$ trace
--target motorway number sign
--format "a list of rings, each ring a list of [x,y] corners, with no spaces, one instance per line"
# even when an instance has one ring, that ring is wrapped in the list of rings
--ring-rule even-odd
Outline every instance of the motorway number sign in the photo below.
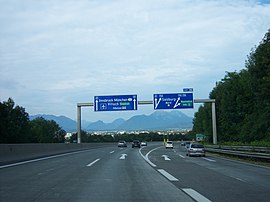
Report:
[[[183,88],[183,92],[193,92],[193,88]]]
[[[177,93],[173,94],[154,94],[154,108],[155,110],[160,109],[178,109],[193,108],[193,93]]]
[[[113,96],[94,96],[94,111],[120,111],[133,110],[137,110],[137,95],[115,95]]]

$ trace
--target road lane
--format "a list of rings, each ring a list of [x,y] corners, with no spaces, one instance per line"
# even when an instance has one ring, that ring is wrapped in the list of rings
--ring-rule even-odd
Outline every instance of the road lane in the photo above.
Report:
[[[169,150],[162,147],[158,149],[151,148],[152,152],[148,155],[149,160],[156,165],[155,169],[163,169],[179,180],[179,182],[173,182],[174,185],[183,190],[187,188],[190,188],[204,196],[209,200],[214,201],[238,201],[268,201],[270,196],[269,192],[270,182],[270,169],[241,163],[220,158],[208,156],[206,158],[196,157],[189,157],[183,158],[185,154],[185,149],[178,144],[175,144],[174,150]],[[166,161],[162,158],[163,154],[169,157],[172,161]],[[150,149],[144,148],[141,152],[145,155]]]
[[[0,169],[0,195],[2,201],[41,201],[47,199],[56,201],[62,199],[63,195],[70,196],[80,185],[80,179],[83,179],[86,171],[86,165],[90,162],[95,160],[97,156],[102,157],[109,152],[107,148],[95,149],[79,153],[76,153],[60,157],[47,159],[42,161],[38,161],[21,165]],[[68,181],[72,181],[72,185],[67,187]]]
[[[102,159],[99,163],[92,166],[88,177],[87,178],[87,186],[83,186],[79,195],[74,199],[77,200],[106,201],[192,201],[185,193],[178,189],[144,161],[139,154],[139,149],[135,148],[128,148],[117,153],[111,158]],[[127,155],[125,159],[119,159],[119,153],[121,155],[124,151]]]
[[[69,154],[6,168],[0,169],[0,201],[118,201],[190,201],[192,197],[194,200],[217,201],[268,201],[269,197],[270,177],[270,173],[268,168],[258,167],[207,155],[206,158],[185,156],[185,149],[176,143],[174,149],[167,149],[160,143],[149,143],[148,146],[141,149],[128,147],[126,148],[118,148],[117,145],[109,147],[95,149],[79,153]]]
[[[58,158],[53,158],[42,161],[34,162],[7,168],[0,169],[0,191],[1,201],[193,201],[181,190],[180,190],[167,180],[147,163],[144,160],[140,155],[137,148],[119,148],[115,147],[101,148],[86,152],[63,156]],[[126,159],[118,159],[124,154]]]

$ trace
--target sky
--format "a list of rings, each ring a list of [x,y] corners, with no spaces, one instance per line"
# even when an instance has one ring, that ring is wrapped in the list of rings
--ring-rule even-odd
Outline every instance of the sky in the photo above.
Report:
[[[108,0],[0,0],[0,102],[6,101],[10,97],[14,100],[16,105],[23,106],[29,115],[44,114],[63,115],[75,120],[77,119],[77,103],[89,103],[94,102],[94,96],[107,95],[137,95],[139,101],[148,100],[153,100],[153,94],[164,93],[181,93],[184,88],[193,88],[193,99],[209,98],[209,94],[218,82],[225,76],[226,72],[239,71],[245,68],[245,62],[252,49],[256,47],[270,28],[270,1],[246,0]],[[110,112],[94,112],[93,106],[82,108],[82,119],[89,121],[101,120],[105,122],[110,122],[118,118],[127,119],[135,115],[142,114],[148,115],[154,112],[154,107],[150,105],[139,105],[138,111]],[[180,111],[192,117],[201,104],[194,104],[194,109],[184,109]]]

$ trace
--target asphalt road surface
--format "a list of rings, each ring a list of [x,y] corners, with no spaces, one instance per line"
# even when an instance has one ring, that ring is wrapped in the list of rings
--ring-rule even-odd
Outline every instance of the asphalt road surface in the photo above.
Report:
[[[187,157],[185,154],[185,148],[178,143],[175,144],[174,149],[165,149],[162,143],[149,143],[147,147],[140,148],[132,148],[130,143],[127,148],[118,148],[117,144],[85,151],[69,153],[48,158],[38,159],[31,161],[8,165],[0,166],[0,201],[94,201],[212,201],[269,201],[270,197],[270,169],[265,167],[255,166],[208,155],[205,157]]]

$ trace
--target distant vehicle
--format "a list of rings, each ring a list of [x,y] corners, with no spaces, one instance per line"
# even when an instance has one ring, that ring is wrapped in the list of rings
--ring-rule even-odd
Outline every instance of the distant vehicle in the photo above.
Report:
[[[127,145],[126,141],[122,140],[121,139],[118,143],[118,147],[127,147]]]
[[[171,141],[167,141],[165,144],[166,149],[169,148],[173,149],[173,142]]]
[[[205,149],[204,145],[197,143],[191,143],[189,146],[188,150],[187,148],[187,154],[185,155],[190,156],[201,156],[205,157]]]
[[[185,142],[181,142],[181,146],[185,146]]]
[[[136,147],[140,148],[141,146],[140,141],[138,140],[134,140],[132,143],[132,148]]]
[[[141,141],[141,146],[147,146],[147,142],[143,141],[142,143]]]
[[[191,143],[189,142],[185,142],[185,146],[187,150],[188,149]]]

